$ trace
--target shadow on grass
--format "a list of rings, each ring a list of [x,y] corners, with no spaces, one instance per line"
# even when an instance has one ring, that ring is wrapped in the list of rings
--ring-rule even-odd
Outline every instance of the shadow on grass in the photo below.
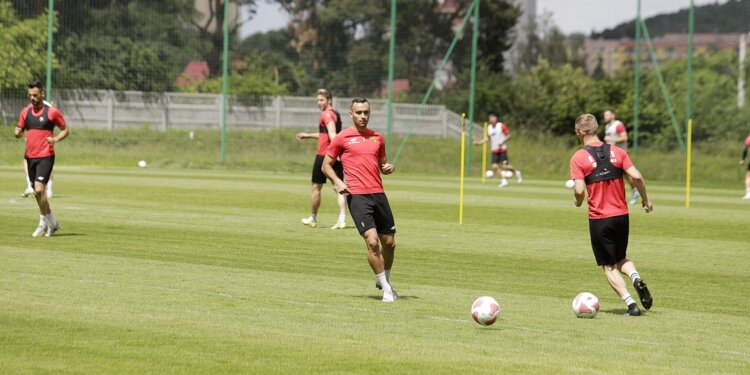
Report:
[[[354,295],[351,297],[357,298],[368,299],[377,300],[381,300],[383,296],[379,295]],[[402,300],[419,299],[419,297],[418,296],[414,296],[404,295],[399,294],[399,296],[397,300]]]
[[[627,310],[626,308],[621,308],[619,309],[603,309],[599,311],[602,313],[616,315],[624,316],[626,314]],[[654,311],[648,310],[641,308],[642,314],[641,316],[645,316],[653,314],[653,315],[657,315],[659,313]]]
[[[56,237],[81,236],[86,236],[86,234],[80,233],[57,233],[52,236],[52,237]]]

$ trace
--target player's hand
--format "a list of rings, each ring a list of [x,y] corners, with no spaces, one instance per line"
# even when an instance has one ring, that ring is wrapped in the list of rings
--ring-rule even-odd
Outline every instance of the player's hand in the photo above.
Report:
[[[335,183],[335,185],[334,187],[338,194],[347,195],[351,194],[349,190],[348,191],[348,186],[342,181],[339,183]]]
[[[19,127],[15,127],[15,136],[17,136],[18,137],[22,132],[23,134],[24,129]]]
[[[56,140],[52,137],[47,137],[47,141],[49,145],[54,145],[56,142]]]
[[[578,200],[574,198],[574,203],[575,207],[580,207],[582,205],[583,201],[578,201]]]
[[[652,203],[649,198],[649,200],[642,200],[642,205],[646,213],[650,213],[653,209],[653,207]]]
[[[301,140],[305,138],[306,138],[307,134],[303,132],[299,132],[301,133],[297,133],[295,136],[297,140]]]
[[[390,174],[395,170],[395,166],[392,164],[387,162],[381,165],[381,172],[386,175]]]

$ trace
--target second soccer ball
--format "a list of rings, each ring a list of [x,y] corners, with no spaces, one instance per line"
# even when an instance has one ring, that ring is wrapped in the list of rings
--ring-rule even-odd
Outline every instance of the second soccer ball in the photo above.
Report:
[[[475,321],[481,325],[488,326],[494,324],[500,313],[500,306],[496,300],[489,296],[483,296],[476,299],[473,304],[471,309],[472,317]]]

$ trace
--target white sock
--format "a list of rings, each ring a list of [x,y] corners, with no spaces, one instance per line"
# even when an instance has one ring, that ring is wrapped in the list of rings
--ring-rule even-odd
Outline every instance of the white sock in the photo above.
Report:
[[[636,302],[633,299],[629,293],[625,295],[621,297],[621,298],[627,307],[628,306]]]
[[[633,270],[630,274],[629,272],[629,276],[632,282],[635,282],[636,279],[641,277],[640,276],[638,272],[637,271],[637,270]]]
[[[748,188],[747,190],[746,188],[746,193],[750,194],[750,188]]]
[[[39,225],[45,225],[45,227],[47,223],[46,219],[46,215],[42,214],[40,214]]]
[[[33,190],[31,183],[28,179],[28,177],[26,181],[27,185],[27,189],[29,190]]]
[[[52,213],[50,211],[50,213],[46,215],[47,222],[54,227],[55,226],[57,226],[57,222]]]
[[[338,221],[343,223],[344,222],[346,221],[346,213],[344,212],[340,212],[339,216]]]
[[[316,221],[317,217],[317,214],[313,213],[311,213],[310,218],[314,221]]]
[[[521,176],[521,171],[517,169],[515,171],[515,175],[517,176]]]
[[[375,275],[381,287],[384,291],[388,290],[392,290],[390,284],[389,284],[386,276],[386,272],[383,272]]]

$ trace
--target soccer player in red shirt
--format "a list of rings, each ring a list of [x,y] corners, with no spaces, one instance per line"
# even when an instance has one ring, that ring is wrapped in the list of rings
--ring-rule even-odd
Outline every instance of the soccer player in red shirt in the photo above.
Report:
[[[584,114],[577,118],[575,124],[576,135],[582,140],[584,147],[576,152],[570,160],[570,177],[575,181],[574,190],[574,204],[580,207],[586,194],[588,194],[589,227],[592,247],[598,265],[602,267],[605,275],[611,287],[620,297],[628,308],[626,315],[635,316],[641,315],[641,311],[629,293],[621,273],[629,276],[644,308],[650,309],[653,302],[649,291],[633,263],[627,257],[627,250],[629,231],[628,205],[625,196],[623,175],[630,176],[642,199],[642,205],[646,213],[652,212],[653,206],[646,192],[643,177],[633,164],[625,151],[613,145],[603,143],[597,136],[598,124],[594,115]]]
[[[61,112],[44,102],[45,92],[42,84],[38,81],[32,81],[28,86],[28,96],[31,103],[21,111],[15,133],[15,138],[21,138],[26,131],[26,147],[25,158],[27,162],[29,179],[34,183],[34,194],[40,210],[40,220],[37,228],[31,236],[36,237],[43,235],[50,237],[59,229],[59,225],[52,213],[45,193],[45,189],[51,175],[55,159],[54,145],[64,139],[70,134]],[[60,131],[55,137],[54,132],[55,125]]]
[[[511,137],[510,132],[506,124],[499,122],[496,114],[492,112],[489,115],[489,119],[487,130],[482,139],[473,142],[474,145],[479,145],[490,142],[492,155],[491,166],[493,172],[500,180],[498,187],[502,188],[508,185],[507,177],[503,174],[506,172],[511,176],[515,175],[519,184],[523,181],[521,171],[509,163],[508,154],[507,152],[508,148],[507,142]]]
[[[749,162],[747,169],[745,177],[745,186],[746,192],[742,199],[746,200],[750,199],[750,164]],[[738,164],[744,164],[747,157],[748,151],[750,148],[750,134],[745,139],[742,154],[742,158]]]
[[[396,226],[389,203],[384,191],[380,174],[391,174],[395,167],[386,159],[384,139],[380,134],[367,128],[371,113],[369,102],[363,98],[353,98],[350,113],[354,125],[344,130],[332,141],[324,161],[322,170],[333,182],[338,193],[347,195],[347,202],[353,220],[366,244],[368,262],[376,277],[376,287],[383,290],[382,302],[392,302],[399,297],[390,284],[390,274],[394,259]],[[334,169],[335,162],[339,157],[343,164],[346,182],[338,177]]]
[[[624,124],[620,121],[616,119],[616,113],[611,109],[604,110],[605,131],[604,142],[615,146],[627,152],[628,150],[628,134]],[[629,203],[632,204],[636,204],[639,196],[638,190],[634,186],[629,176],[627,176],[628,181],[632,191],[631,197]]]
[[[339,113],[332,108],[332,93],[326,89],[319,89],[317,92],[317,103],[321,113],[319,121],[319,129],[317,133],[306,133],[302,132],[295,134],[298,140],[313,138],[318,139],[318,146],[312,172],[311,212],[310,216],[301,220],[303,225],[307,225],[313,228],[317,226],[317,215],[321,200],[320,196],[322,187],[326,182],[326,177],[321,170],[325,154],[331,142],[341,130],[341,119]],[[344,229],[346,226],[346,201],[344,195],[337,193],[337,202],[340,210],[338,220],[330,229]],[[337,176],[342,179],[344,178],[342,165],[338,160],[334,165]]]

